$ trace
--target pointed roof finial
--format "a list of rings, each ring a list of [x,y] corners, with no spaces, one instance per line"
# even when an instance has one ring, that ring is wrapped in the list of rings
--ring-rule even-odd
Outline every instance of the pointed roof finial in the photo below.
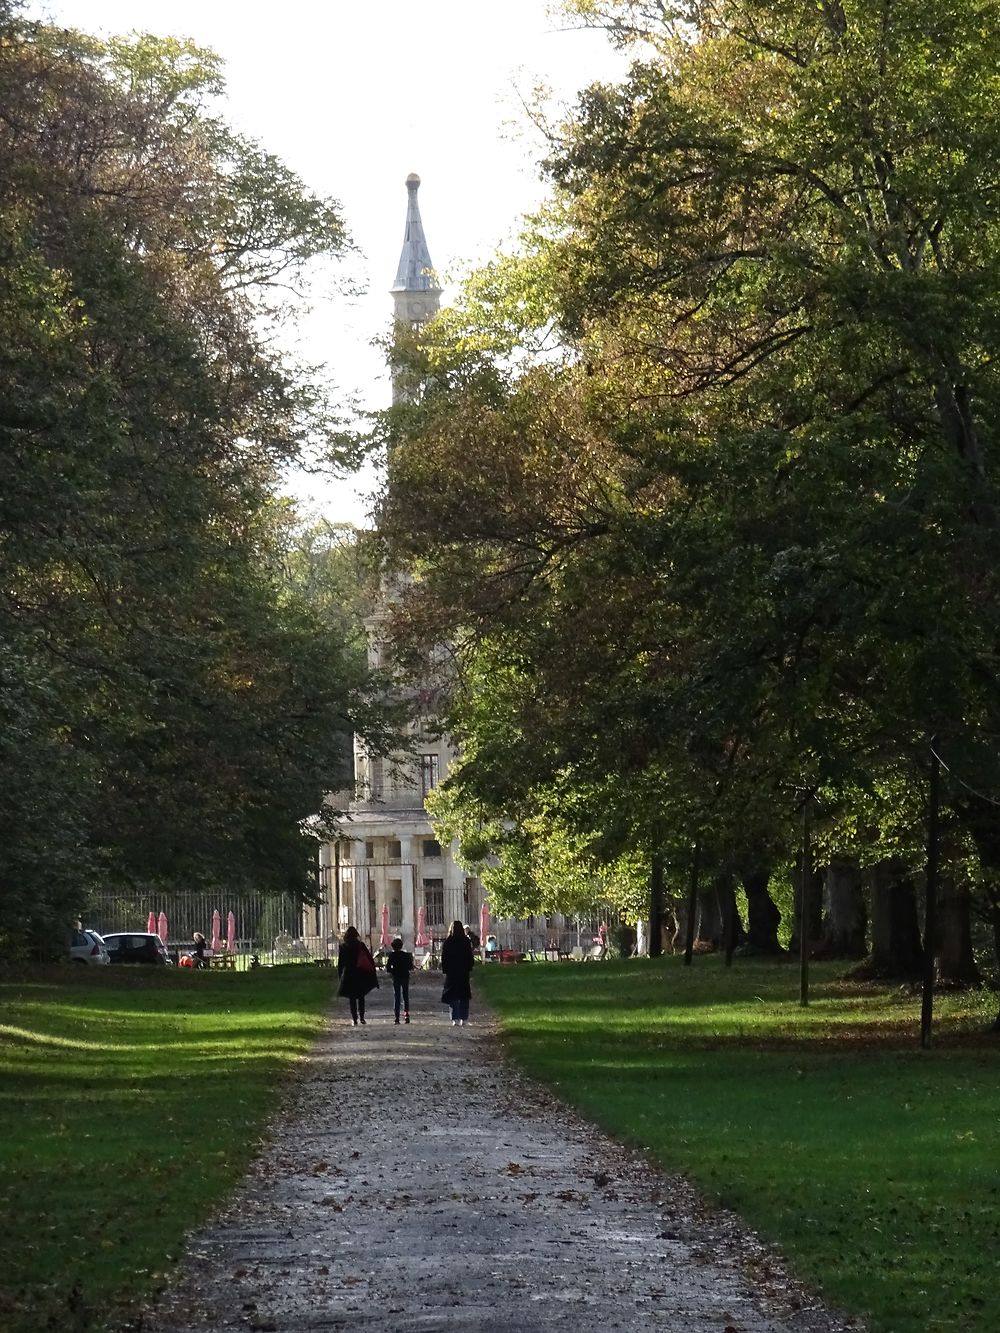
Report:
[[[421,181],[417,173],[410,173],[405,180],[408,196],[407,213],[403,245],[392,291],[441,292],[436,280],[423,229],[417,198],[417,194]]]

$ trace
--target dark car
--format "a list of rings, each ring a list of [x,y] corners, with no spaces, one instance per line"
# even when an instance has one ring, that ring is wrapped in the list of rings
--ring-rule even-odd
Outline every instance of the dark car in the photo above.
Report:
[[[165,947],[157,934],[141,932],[107,933],[103,938],[112,964],[127,963],[142,963],[158,965],[165,965],[171,962]]]

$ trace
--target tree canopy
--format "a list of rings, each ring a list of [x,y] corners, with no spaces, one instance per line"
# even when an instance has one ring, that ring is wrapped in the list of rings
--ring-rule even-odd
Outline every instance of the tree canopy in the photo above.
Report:
[[[452,637],[465,653],[450,721],[467,752],[451,785],[457,801],[504,820],[526,803],[615,848],[710,845],[721,863],[765,866],[789,855],[803,793],[824,793],[828,850],[857,844],[857,829],[877,815],[882,840],[920,867],[919,803],[875,797],[923,783],[933,734],[951,769],[951,804],[966,839],[994,858],[998,684],[996,449],[998,324],[997,143],[1000,136],[1000,40],[985,0],[716,1],[654,5],[577,2],[570,7],[635,48],[637,58],[624,84],[589,88],[551,146],[552,205],[532,224],[521,257],[501,259],[470,282],[463,303],[400,353],[426,381],[425,394],[389,419],[390,475],[383,528],[389,558],[417,570],[398,632]]]
[[[341,254],[349,243],[338,204],[313,195],[279,160],[226,125],[215,111],[222,85],[218,58],[186,41],[143,34],[105,40],[24,20],[4,5],[0,18],[0,441],[5,473],[0,498],[0,818],[0,950],[15,952],[76,915],[95,883],[238,884],[309,894],[324,793],[346,785],[352,730],[384,729],[356,634],[292,572],[288,510],[278,499],[278,480],[288,463],[328,432],[325,404],[315,385],[277,352],[266,323],[315,256]]]

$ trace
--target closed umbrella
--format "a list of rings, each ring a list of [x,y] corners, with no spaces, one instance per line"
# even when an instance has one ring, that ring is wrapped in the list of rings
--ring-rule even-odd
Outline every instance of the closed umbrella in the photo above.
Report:
[[[213,911],[211,937],[211,949],[213,953],[219,952],[221,944],[221,917],[218,909]]]
[[[480,915],[480,936],[481,944],[485,947],[486,938],[489,932],[490,915],[487,902],[484,900],[481,906]]]
[[[387,904],[383,904],[381,916],[381,926],[380,947],[385,948],[390,948],[391,940],[389,929],[389,909]]]
[[[168,926],[167,919],[165,912],[161,911],[158,918],[158,927],[157,932],[159,935],[161,942],[165,945],[167,941]]]
[[[421,905],[418,909],[416,934],[415,939],[415,947],[429,947],[430,941],[426,934],[425,908]]]
[[[236,945],[236,921],[234,913],[230,909],[227,919],[227,952],[231,953],[235,953]]]
[[[156,934],[158,926],[156,913],[151,910],[148,915],[147,932],[149,934]]]

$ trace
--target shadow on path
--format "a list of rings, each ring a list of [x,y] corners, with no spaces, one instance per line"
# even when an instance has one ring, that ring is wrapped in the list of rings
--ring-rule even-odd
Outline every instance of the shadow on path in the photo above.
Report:
[[[454,1029],[439,1001],[440,978],[419,976],[413,989],[411,1025],[393,1026],[390,985],[377,993],[365,1027],[352,1028],[342,1001],[289,1098],[273,1136],[225,1213],[212,1228],[193,1236],[176,1282],[141,1326],[164,1333],[236,1328],[283,1333],[378,1329],[385,1333],[539,1333],[661,1329],[689,1333],[833,1333],[861,1326],[830,1313],[784,1276],[780,1263],[733,1218],[705,1212],[688,1186],[653,1170],[645,1160],[599,1133],[503,1062],[493,1020],[474,1002],[471,1027]]]

